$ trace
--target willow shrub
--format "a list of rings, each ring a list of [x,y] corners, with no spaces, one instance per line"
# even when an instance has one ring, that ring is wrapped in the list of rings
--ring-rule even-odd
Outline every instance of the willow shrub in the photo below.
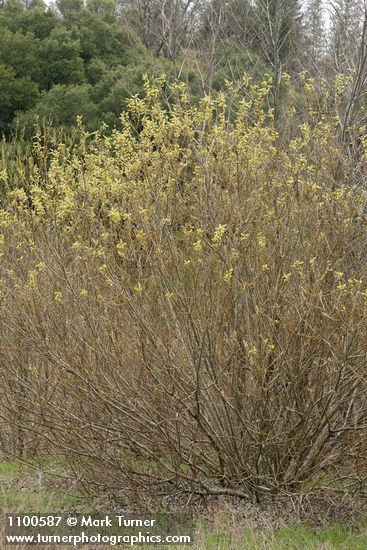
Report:
[[[344,99],[340,80],[333,91],[323,90],[316,103],[312,82],[304,79],[303,113],[288,109],[288,125],[295,125],[290,139],[279,137],[268,102],[269,84],[253,85],[245,79],[239,95],[233,90],[190,107],[183,88],[178,89],[179,100],[163,108],[160,93],[162,83],[146,84],[146,99],[130,98],[128,111],[122,115],[123,130],[108,136],[83,134],[77,147],[61,141],[52,146],[41,171],[34,160],[26,187],[11,180],[2,159],[3,207],[0,214],[2,266],[1,271],[1,439],[4,450],[17,455],[56,454],[68,460],[85,485],[103,488],[113,494],[138,488],[135,494],[160,493],[226,494],[259,499],[270,494],[308,490],[321,482],[355,490],[364,488],[367,403],[367,228],[364,216],[364,190],[354,186],[346,157],[337,140],[337,120],[333,106]],[[32,146],[42,159],[39,140]]]

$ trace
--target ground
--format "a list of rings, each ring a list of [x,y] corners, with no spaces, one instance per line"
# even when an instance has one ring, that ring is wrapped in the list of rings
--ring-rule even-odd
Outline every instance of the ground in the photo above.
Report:
[[[195,534],[193,550],[293,550],[324,549],[367,550],[367,522],[360,528],[351,525],[347,527],[337,523],[326,527],[321,525],[316,519],[313,525],[294,524],[292,514],[288,520],[280,521],[281,516],[277,511],[272,515],[270,510],[258,510],[252,506],[226,501],[209,503],[205,513],[195,519]],[[3,511],[33,511],[38,512],[73,511],[81,513],[102,510],[107,503],[97,499],[92,499],[71,485],[66,489],[60,472],[60,481],[57,488],[38,470],[5,461],[0,463],[0,486]],[[21,550],[26,546],[9,546],[9,548]],[[6,548],[2,540],[0,548]],[[47,550],[47,546],[42,546],[42,550]],[[91,550],[92,546],[83,548]]]

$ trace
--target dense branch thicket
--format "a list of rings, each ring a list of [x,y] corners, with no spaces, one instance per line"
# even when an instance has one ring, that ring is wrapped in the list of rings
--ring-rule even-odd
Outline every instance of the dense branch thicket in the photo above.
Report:
[[[72,142],[36,136],[26,162],[19,150],[3,145],[0,169],[3,184],[1,225],[1,312],[0,383],[1,447],[10,453],[26,457],[55,454],[69,462],[85,485],[103,487],[116,496],[127,487],[164,494],[178,493],[225,494],[261,499],[264,495],[309,490],[322,484],[335,489],[364,490],[366,474],[367,360],[367,235],[365,190],[357,184],[339,132],[338,113],[348,82],[340,77],[333,89],[316,90],[311,79],[303,78],[302,98],[289,99],[287,117],[291,132],[280,137],[268,102],[271,81],[258,85],[244,78],[237,91],[233,85],[217,97],[206,97],[192,107],[181,85],[171,92],[176,101],[162,107],[161,93],[164,82],[145,83],[145,99],[131,98],[121,120],[122,129],[104,137],[103,131],[91,136],[80,127]]]

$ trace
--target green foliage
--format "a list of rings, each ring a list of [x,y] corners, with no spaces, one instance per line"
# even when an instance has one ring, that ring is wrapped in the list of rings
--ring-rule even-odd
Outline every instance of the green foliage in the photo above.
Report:
[[[74,84],[83,82],[84,78],[84,70],[83,61],[80,57],[80,45],[78,40],[73,39],[72,35],[66,28],[56,28],[51,33],[49,38],[45,39],[42,43],[41,61],[43,70],[42,75],[42,88],[49,89],[56,84]]]
[[[219,46],[215,62],[215,74],[213,82],[213,88],[219,90],[223,88],[226,80],[233,81],[240,81],[245,71],[251,73],[254,80],[260,83],[266,74],[270,74],[271,70],[267,67],[259,55],[252,51],[245,49],[238,44],[235,39],[228,39]]]
[[[0,132],[4,131],[15,115],[16,111],[21,110],[27,110],[35,104],[38,94],[37,85],[28,77],[17,77],[15,70],[13,68],[0,63]]]
[[[56,4],[58,9],[63,17],[66,17],[71,14],[77,12],[81,11],[83,7],[83,0],[57,0]]]
[[[37,82],[41,75],[41,64],[40,60],[41,50],[41,42],[31,33],[24,34],[20,32],[13,33],[4,28],[0,35],[0,62],[12,67],[17,77],[28,77]]]
[[[81,116],[89,129],[94,129],[100,122],[97,117],[98,109],[92,98],[92,89],[90,85],[86,84],[67,85],[57,84],[49,92],[45,92],[35,107],[27,112],[18,115],[17,122],[20,127],[25,127],[30,134],[35,124],[38,120],[47,121],[52,125],[69,127],[74,125],[78,116]]]
[[[85,9],[77,2],[60,0],[58,7],[61,17],[37,3],[26,9],[24,4],[15,0],[9,0],[0,11],[0,100],[0,132],[8,134],[23,125],[26,134],[30,136],[38,120],[66,127],[74,126],[77,115],[83,116],[87,129],[95,130],[104,122],[112,128],[119,124],[119,117],[126,104],[126,97],[143,92],[143,75],[147,73],[153,76],[163,73],[174,75],[174,68],[171,62],[163,58],[158,59],[145,47],[132,29],[118,25],[114,18],[114,3],[110,0],[89,0]],[[182,78],[187,80],[188,73],[183,69]]]
[[[146,48],[132,27],[122,26],[115,16],[115,3],[111,0],[87,0],[85,7],[81,0],[58,0],[56,12],[46,7],[42,0],[34,0],[31,4],[18,0],[7,0],[0,10],[0,62],[2,79],[0,90],[2,100],[0,110],[0,132],[10,135],[22,123],[29,136],[38,119],[66,127],[74,126],[76,115],[83,115],[87,129],[96,130],[101,123],[107,123],[111,128],[119,126],[120,115],[126,105],[126,99],[132,95],[144,94],[143,75],[158,76],[164,72],[169,79],[183,81],[189,85],[190,99],[195,100],[200,97],[205,87],[202,68],[198,69],[198,55],[193,51],[180,54],[174,63],[163,56],[157,57],[156,52]],[[244,71],[248,70],[259,83],[266,72],[266,67],[258,55],[239,47],[234,37],[223,42],[216,53],[214,64],[215,75],[212,81],[213,89],[221,89],[227,80],[240,79]],[[199,42],[195,45],[199,51],[201,47]]]
[[[7,4],[6,7],[0,10],[0,27],[5,28],[13,32],[21,32],[24,34],[31,31],[37,38],[43,39],[48,37],[53,29],[59,25],[60,21],[54,13],[50,11],[45,11],[43,6],[30,10],[21,10],[14,13]]]
[[[87,10],[94,14],[107,19],[112,20],[114,16],[115,10],[115,0],[87,0],[86,5]]]
[[[123,27],[119,27],[115,24],[110,24],[98,16],[97,16],[86,11],[81,14],[72,14],[65,23],[66,27],[71,33],[74,39],[78,40],[80,44],[80,56],[86,64],[96,57],[102,58],[111,65],[125,64],[133,60],[132,52],[137,56],[143,55],[147,52],[134,32]]]

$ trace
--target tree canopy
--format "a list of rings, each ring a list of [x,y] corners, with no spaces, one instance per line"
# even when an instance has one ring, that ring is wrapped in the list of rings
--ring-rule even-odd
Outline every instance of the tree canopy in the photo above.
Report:
[[[69,127],[75,123],[75,114],[84,115],[87,128],[94,130],[105,122],[110,128],[119,127],[119,118],[129,96],[143,93],[143,75],[158,76],[164,73],[172,80],[188,83],[190,98],[194,100],[213,91],[224,89],[227,81],[240,82],[245,71],[257,82],[269,77],[273,80],[272,105],[279,114],[282,97],[281,81],[283,73],[296,74],[305,70],[312,74],[330,76],[363,66],[363,60],[358,61],[363,27],[363,14],[357,0],[335,0],[328,41],[326,37],[322,3],[315,0],[301,6],[300,0],[229,0],[225,2],[217,0],[59,0],[47,6],[42,0],[4,0],[0,5],[0,100],[0,131],[8,135],[21,124],[29,135],[37,119],[43,118],[51,125]]]

